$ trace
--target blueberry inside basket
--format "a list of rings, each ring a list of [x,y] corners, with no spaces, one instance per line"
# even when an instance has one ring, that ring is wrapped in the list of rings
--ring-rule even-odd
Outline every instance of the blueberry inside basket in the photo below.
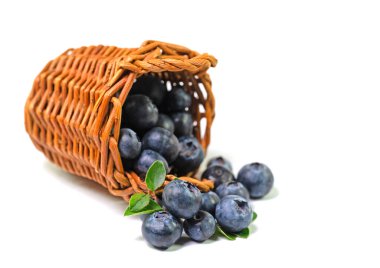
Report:
[[[25,106],[25,127],[36,148],[44,153],[47,158],[68,172],[93,180],[108,189],[111,194],[121,197],[127,201],[133,193],[140,192],[149,193],[143,178],[125,164],[119,150],[120,128],[128,124],[123,116],[123,106],[133,94],[133,84],[147,76],[157,77],[168,92],[179,86],[191,96],[191,105],[186,112],[191,114],[193,127],[191,133],[199,142],[205,154],[210,141],[210,133],[214,115],[214,101],[210,78],[207,72],[208,68],[216,66],[217,60],[209,54],[200,54],[182,46],[156,41],[146,41],[138,48],[119,48],[112,46],[93,46],[70,49],[48,63],[36,78]],[[203,191],[209,191],[213,186],[213,182],[204,179],[200,180],[191,178],[197,170],[192,170],[180,178],[190,181]],[[165,184],[177,177],[175,173],[167,176]],[[140,120],[137,118],[129,120]]]

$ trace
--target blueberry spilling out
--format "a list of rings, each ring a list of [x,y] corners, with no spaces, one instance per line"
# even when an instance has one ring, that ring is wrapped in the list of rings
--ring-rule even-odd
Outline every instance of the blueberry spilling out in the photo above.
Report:
[[[165,108],[167,112],[180,112],[184,111],[189,108],[190,108],[192,100],[191,99],[191,95],[186,92],[183,88],[179,87],[174,87],[168,94],[165,100]]]
[[[175,135],[178,137],[184,136],[188,136],[192,135],[193,127],[193,119],[191,114],[187,112],[179,112],[171,114],[171,117],[174,123],[175,129]]]
[[[172,133],[174,133],[174,128],[175,128],[173,120],[167,115],[165,114],[159,114],[158,120],[156,124],[157,127],[161,127],[166,129],[170,131]]]
[[[197,187],[190,183],[182,180],[174,180],[165,186],[162,196],[166,209],[172,214],[177,217],[186,219],[191,218],[199,211],[201,205],[202,199],[201,193]]]
[[[216,227],[216,222],[213,216],[209,213],[205,211],[200,211],[192,218],[188,219],[184,221],[183,225],[185,233],[193,240],[198,242],[202,242],[208,239],[215,233]]]
[[[120,129],[120,134],[118,146],[120,153],[121,157],[127,159],[134,159],[140,154],[141,150],[141,143],[135,132],[132,130],[127,128],[124,128]]]
[[[223,229],[229,232],[233,232],[234,233],[239,232],[246,228],[251,223],[252,217],[252,210],[247,200],[239,196],[235,195],[228,195],[221,199],[221,201],[217,204],[215,214],[217,221]]]
[[[233,240],[238,237],[246,238],[250,231],[246,229],[256,216],[248,202],[249,198],[261,198],[267,194],[273,186],[274,180],[271,170],[262,163],[252,163],[242,167],[236,179],[234,175],[231,162],[222,156],[213,157],[207,163],[207,168],[202,174],[201,179],[211,180],[214,184],[213,191],[201,193],[195,185],[187,181],[195,182],[183,176],[189,176],[197,171],[205,157],[202,145],[195,136],[194,128],[195,122],[192,113],[193,97],[192,93],[179,86],[183,81],[176,81],[172,89],[168,90],[163,80],[157,76],[149,74],[139,77],[133,85],[122,109],[122,116],[118,147],[124,170],[128,172],[135,172],[141,179],[145,180],[145,184],[137,183],[143,190],[129,196],[129,206],[123,215],[127,216],[138,215],[143,219],[142,230],[143,237],[152,246],[161,249],[166,249],[173,245],[181,236],[183,231],[194,241],[202,242],[210,238],[216,231],[228,239]],[[209,182],[200,183],[195,181],[203,192],[209,189]],[[172,77],[165,74],[165,79]]]
[[[238,181],[242,183],[248,190],[251,197],[255,199],[261,198],[268,194],[273,187],[274,179],[273,175],[270,169],[265,165],[261,163],[252,163],[242,167],[238,174]]]
[[[216,206],[220,201],[220,199],[218,195],[214,192],[212,191],[208,191],[210,192],[202,193],[202,197],[201,210],[206,211],[214,215]]]
[[[154,151],[162,155],[167,161],[169,163],[173,162],[177,158],[180,148],[178,140],[176,136],[168,130],[160,127],[155,127],[148,131],[144,136],[142,142],[142,147],[145,151],[145,149],[149,149]]]
[[[175,169],[178,175],[185,175],[190,172],[197,170],[204,158],[204,155],[202,147],[198,141],[195,137],[184,136],[179,138],[180,150],[177,158],[174,163]]]
[[[210,159],[207,164],[207,167],[216,166],[221,166],[232,172],[232,166],[231,162],[221,156],[219,156]]]
[[[177,241],[181,236],[183,228],[181,223],[174,217],[169,213],[165,211],[161,211],[148,215],[144,220],[142,226],[142,232],[143,236],[148,243],[157,248],[163,249],[167,249]]]
[[[133,95],[128,97],[124,106],[123,107],[123,121],[125,125],[131,128],[137,132],[142,132],[147,130],[155,126],[158,120],[158,109],[147,96],[141,95]]]
[[[235,181],[230,181],[232,182],[227,182],[219,185],[216,189],[216,192],[219,197],[222,198],[225,196],[230,195],[237,195],[242,197],[246,199],[247,200],[249,200],[249,194],[248,190],[244,187],[244,185],[239,182]]]
[[[144,179],[147,171],[154,161],[158,160],[163,162],[165,166],[167,173],[169,169],[167,162],[163,156],[156,152],[151,150],[143,150],[141,154],[137,160],[134,165],[134,169],[136,172],[140,177],[140,178]]]
[[[235,179],[234,175],[228,170],[221,166],[211,166],[205,170],[202,175],[202,178],[206,178],[215,182],[214,183],[215,188],[219,186],[221,184],[227,182],[234,181]]]
[[[155,105],[158,106],[161,104],[167,92],[166,86],[165,85],[160,78],[157,77],[152,75],[144,75],[137,79],[135,83],[133,85],[130,92],[131,95],[144,95],[150,98]]]

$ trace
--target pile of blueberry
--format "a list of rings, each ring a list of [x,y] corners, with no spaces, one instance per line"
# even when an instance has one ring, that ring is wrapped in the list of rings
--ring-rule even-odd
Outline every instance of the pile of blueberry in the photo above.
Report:
[[[138,202],[132,201],[125,215],[148,214],[144,219],[142,227],[142,233],[147,242],[156,248],[165,249],[174,244],[181,237],[183,229],[190,239],[199,242],[203,242],[215,234],[220,234],[233,241],[237,236],[246,238],[249,234],[249,225],[257,217],[249,203],[249,198],[258,199],[266,195],[271,190],[274,180],[273,175],[268,167],[260,163],[254,163],[246,165],[240,170],[236,179],[232,173],[232,168],[230,163],[222,157],[217,157],[210,160],[202,176],[214,181],[215,191],[201,193],[197,187],[187,181],[176,179],[172,181],[164,187],[162,194],[158,196],[161,205],[152,206],[145,200],[145,209],[141,209],[142,205]],[[166,174],[164,165],[162,163],[163,179]],[[150,176],[151,167],[148,169],[147,180]],[[153,190],[159,188],[163,184],[159,183]],[[153,180],[160,176],[155,174]],[[146,194],[146,199],[151,198]],[[143,199],[140,194],[139,200]]]
[[[133,170],[145,181],[148,189],[157,196],[154,201],[149,194],[139,193],[132,194],[125,216],[145,214],[142,229],[142,234],[149,244],[157,248],[165,249],[171,246],[181,237],[183,230],[193,241],[202,242],[218,233],[232,240],[238,237],[247,237],[249,233],[248,225],[257,217],[249,203],[249,198],[256,199],[261,198],[269,192],[273,185],[273,175],[268,167],[260,163],[254,163],[246,165],[239,171],[236,179],[232,171],[232,166],[230,162],[222,157],[215,157],[208,162],[207,169],[203,172],[202,177],[214,181],[214,190],[203,194],[195,185],[180,179],[175,179],[166,185],[162,191],[155,191],[162,188],[167,173],[182,176],[198,169],[204,158],[204,153],[198,141],[193,135],[193,125],[194,121],[190,112],[193,97],[180,85],[176,84],[169,90],[161,79],[152,75],[145,75],[136,80],[123,107],[122,116],[122,125],[118,145],[125,169],[129,171]]]
[[[203,160],[204,154],[201,146],[198,141],[193,135],[193,119],[190,110],[192,102],[192,96],[181,85],[177,84],[173,85],[169,90],[160,78],[152,75],[143,75],[133,85],[126,101],[123,107],[121,128],[119,140],[119,151],[123,161],[124,168],[129,171],[133,170],[143,179],[147,171],[151,164],[157,160],[162,161],[165,165],[167,172],[170,168],[172,174],[184,175],[197,169]]]

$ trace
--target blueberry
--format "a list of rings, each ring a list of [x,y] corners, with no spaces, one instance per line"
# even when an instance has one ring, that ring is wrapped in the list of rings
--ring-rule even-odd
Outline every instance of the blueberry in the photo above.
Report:
[[[175,132],[174,132],[177,137],[185,136],[189,136],[192,135],[193,127],[193,119],[191,114],[187,112],[177,112],[179,113],[175,113],[171,114],[171,117],[174,123],[175,128]]]
[[[133,129],[137,132],[141,132],[151,128],[156,125],[158,118],[158,109],[147,96],[141,95],[133,95],[128,97],[124,106],[123,107],[123,120],[125,125]]]
[[[167,162],[163,156],[156,152],[151,150],[143,150],[136,162],[135,161],[134,168],[135,172],[143,179],[144,179],[147,171],[153,162],[157,160],[161,161],[164,163],[167,173],[169,169]]]
[[[246,199],[247,200],[249,200],[249,193],[245,186],[239,182],[235,181],[230,181],[232,182],[227,182],[219,185],[216,189],[216,192],[219,197],[222,198],[225,196],[230,195],[237,195],[242,197]]]
[[[163,114],[159,114],[158,120],[156,124],[157,127],[161,127],[166,129],[173,133],[174,133],[174,128],[175,128],[173,120],[167,115]]]
[[[162,196],[165,207],[168,211],[178,218],[182,218],[187,219],[192,217],[199,211],[201,204],[202,198],[201,193],[197,187],[190,183],[182,180],[174,180],[164,187]]]
[[[155,127],[148,131],[144,136],[142,140],[142,146],[143,150],[150,149],[162,155],[167,161],[169,163],[173,162],[177,157],[180,149],[178,140],[176,136],[168,130],[160,127]]]
[[[142,214],[140,215],[139,216],[140,220],[144,221],[150,214]]]
[[[266,165],[259,163],[252,163],[242,167],[238,174],[237,180],[243,184],[248,190],[250,194],[251,198],[258,199],[256,198],[261,198],[267,194],[268,194],[272,187],[273,187],[274,179],[273,175],[270,169]]]
[[[219,156],[210,159],[207,164],[207,167],[214,166],[221,166],[232,172],[232,166],[231,162],[227,160],[221,156]]]
[[[141,150],[141,143],[135,132],[133,130],[126,128],[122,128],[121,130],[120,128],[120,133],[118,146],[120,153],[121,157],[127,159],[133,159],[137,157],[140,154]]]
[[[196,138],[187,136],[183,136],[179,138],[180,150],[177,158],[174,163],[175,169],[178,175],[185,175],[190,172],[198,169],[204,158],[204,155],[202,147]]]
[[[183,88],[179,87],[175,87],[167,94],[164,104],[165,102],[165,107],[166,111],[171,112],[179,112],[186,111],[191,105],[192,100],[191,99],[191,95],[186,92]]]
[[[251,222],[252,218],[252,209],[249,204],[247,200],[239,196],[235,195],[228,195],[221,199],[221,200],[216,207],[215,215],[218,223],[222,228],[224,230],[228,232],[239,232],[245,228],[248,227]]]
[[[183,225],[185,233],[193,240],[198,242],[202,242],[208,239],[215,233],[216,227],[216,223],[214,217],[209,213],[205,211],[200,211],[192,218],[188,219],[184,221]]]
[[[157,77],[152,75],[144,75],[137,79],[135,83],[133,85],[131,89],[130,94],[133,95],[139,94],[144,95],[150,98],[155,105],[158,106],[161,104],[167,92],[166,86],[165,85],[160,78]]]
[[[165,211],[160,211],[152,214],[146,217],[143,222],[142,227],[142,232],[143,236],[148,243],[157,248],[163,249],[167,249],[177,241],[181,236],[183,228],[181,224],[174,216],[169,213]]]
[[[209,191],[210,192],[202,193],[202,197],[201,210],[206,211],[214,215],[216,206],[220,201],[220,199],[218,195],[215,192]]]
[[[219,186],[221,184],[227,182],[234,181],[235,179],[234,175],[228,170],[221,166],[211,166],[205,170],[202,175],[202,178],[205,178],[214,181],[214,186],[215,188]]]

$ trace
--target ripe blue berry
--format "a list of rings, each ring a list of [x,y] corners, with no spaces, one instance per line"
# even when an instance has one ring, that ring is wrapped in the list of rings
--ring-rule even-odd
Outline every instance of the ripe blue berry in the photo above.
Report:
[[[221,166],[225,168],[231,172],[232,172],[232,166],[231,162],[221,156],[219,156],[210,159],[207,164],[207,168],[213,166]]]
[[[130,92],[130,95],[135,95],[139,94],[144,95],[150,98],[155,105],[158,106],[161,104],[167,92],[166,86],[160,78],[152,75],[144,75],[137,79],[135,83],[133,85]]]
[[[273,175],[270,169],[266,165],[259,163],[252,163],[242,167],[238,174],[238,181],[242,183],[248,190],[250,194],[251,198],[256,199],[261,198],[268,194],[272,187],[273,187],[274,179]]]
[[[192,184],[188,182],[181,180],[174,180],[165,186],[162,196],[165,207],[170,213],[179,218],[187,219],[192,217],[199,211],[201,204],[202,199],[200,190]]]
[[[167,95],[166,99],[165,100],[165,108],[169,113],[172,112],[180,112],[184,111],[191,106],[191,95],[186,92],[183,88],[179,87],[174,87]]]
[[[191,114],[187,112],[179,112],[171,114],[171,117],[174,123],[175,128],[175,132],[174,132],[177,137],[185,136],[189,136],[192,135],[193,129],[193,119]]]
[[[122,128],[121,130],[120,128],[120,133],[118,145],[119,151],[122,158],[129,159],[134,159],[140,154],[141,150],[141,143],[135,132],[133,130],[126,128]]]
[[[144,179],[147,171],[154,161],[158,160],[163,162],[165,166],[166,171],[168,172],[169,168],[167,162],[163,156],[156,152],[151,150],[143,150],[136,162],[135,161],[134,168],[135,172],[143,179]]]
[[[169,163],[173,162],[177,158],[180,148],[178,140],[176,136],[168,130],[160,127],[155,127],[148,131],[144,136],[142,140],[142,146],[143,150],[150,149],[162,155],[167,161]]]
[[[185,175],[190,172],[198,169],[204,158],[204,155],[202,147],[196,138],[187,136],[183,136],[179,138],[180,150],[177,158],[174,163],[175,169],[178,175]]]
[[[172,133],[174,133],[174,128],[175,128],[173,120],[167,115],[165,114],[159,114],[158,120],[156,124],[157,127],[161,127],[166,129],[170,131]]]
[[[220,199],[218,195],[215,192],[209,191],[210,192],[202,193],[202,197],[201,210],[206,211],[213,215],[214,215],[216,206],[220,201]]]
[[[247,200],[239,196],[235,195],[228,195],[221,199],[221,200],[216,207],[215,215],[217,221],[223,230],[230,232],[239,232],[245,228],[248,227],[251,222],[252,218],[252,210]]]
[[[227,182],[219,185],[216,189],[216,192],[219,197],[222,198],[225,196],[230,195],[237,195],[242,197],[246,199],[247,200],[249,200],[249,194],[248,190],[244,187],[244,185],[239,182],[235,181],[230,181],[232,182]]]
[[[165,211],[160,211],[152,214],[146,217],[145,218],[142,225],[142,232],[143,236],[148,243],[157,248],[163,249],[167,249],[177,241],[181,236],[183,228],[181,224],[174,216],[169,213]]]
[[[193,240],[198,242],[202,242],[210,238],[215,232],[216,226],[216,222],[213,216],[209,213],[205,211],[200,211],[192,218],[188,219],[184,221],[183,225],[185,233]]]
[[[214,186],[215,188],[219,186],[221,184],[227,182],[234,181],[235,179],[234,175],[228,170],[221,166],[211,166],[205,170],[202,175],[202,178],[205,178],[214,181]]]
[[[127,98],[126,102],[123,107],[123,121],[125,125],[140,133],[151,128],[156,125],[158,118],[158,109],[147,96],[143,95],[132,95]]]

